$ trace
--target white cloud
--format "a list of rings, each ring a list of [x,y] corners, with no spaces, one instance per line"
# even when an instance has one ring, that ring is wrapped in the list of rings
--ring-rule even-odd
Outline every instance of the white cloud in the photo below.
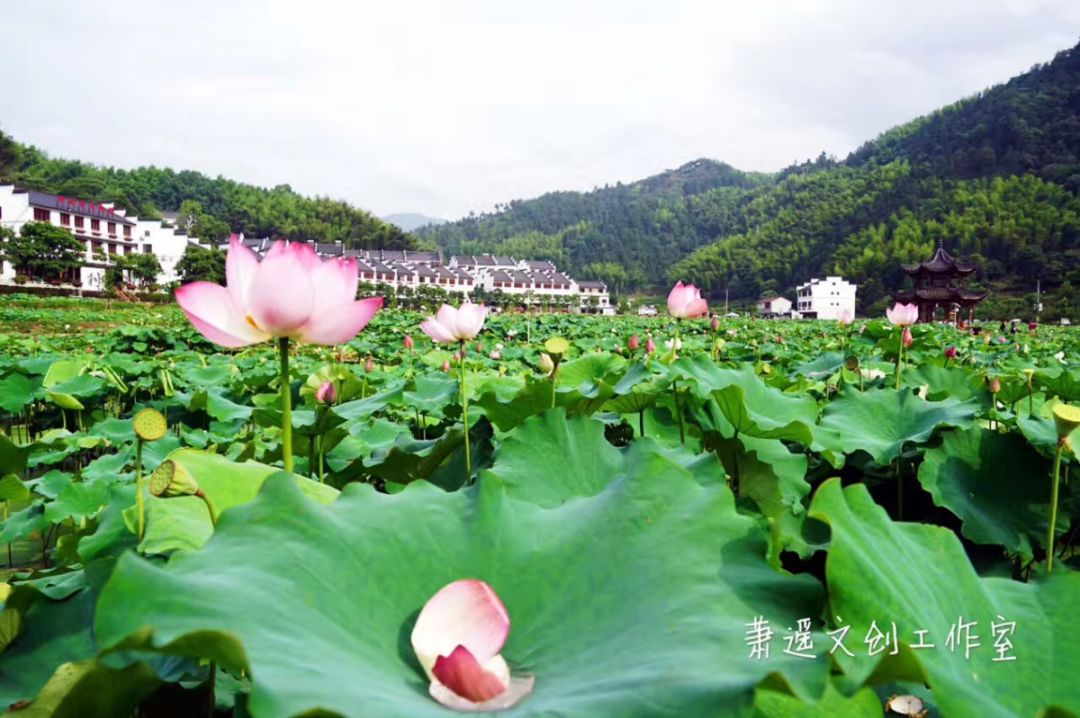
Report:
[[[881,0],[768,1],[755,3],[664,0],[558,0],[547,2],[405,0],[401,2],[226,2],[190,0],[182,5],[124,0],[101,3],[20,0],[4,7],[6,56],[12,69],[0,100],[0,120],[5,130],[54,154],[124,167],[152,164],[194,169],[264,185],[287,183],[306,193],[342,197],[379,214],[409,210],[450,217],[554,189],[586,189],[604,183],[637,179],[703,155],[747,169],[774,170],[825,151],[841,156],[885,129],[1025,70],[1078,41],[1080,5],[1073,0]]]

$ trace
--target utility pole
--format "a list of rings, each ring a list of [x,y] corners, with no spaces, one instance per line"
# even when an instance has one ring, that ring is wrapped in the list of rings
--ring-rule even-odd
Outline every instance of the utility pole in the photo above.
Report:
[[[1042,310],[1041,295],[1041,278],[1037,282],[1037,287],[1036,294],[1037,294],[1035,306],[1035,320],[1037,324],[1040,320],[1040,314]]]
[[[725,315],[729,313],[729,291],[727,286],[725,286],[725,309],[724,311]]]

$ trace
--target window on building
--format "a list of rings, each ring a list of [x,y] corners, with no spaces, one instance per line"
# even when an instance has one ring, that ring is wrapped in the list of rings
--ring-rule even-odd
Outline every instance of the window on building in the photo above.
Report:
[[[124,226],[123,231],[124,237],[129,239],[132,235],[131,227],[129,226]]]
[[[116,234],[116,223],[114,222],[109,222],[108,225],[108,230],[109,234],[115,236]]]
[[[46,209],[34,208],[33,215],[34,221],[41,222],[50,222],[50,211]]]
[[[110,255],[118,253],[117,252],[117,247],[119,247],[115,244],[110,244],[108,245],[109,249],[109,253]]]
[[[151,254],[152,252],[152,246],[148,244],[143,244],[142,249],[144,254]]]
[[[64,226],[70,226],[71,222],[71,215],[67,213],[60,213],[60,224]]]
[[[100,231],[100,221],[96,219],[91,219],[91,230],[96,232]]]
[[[82,229],[84,226],[84,218],[77,216],[74,219],[75,229]]]

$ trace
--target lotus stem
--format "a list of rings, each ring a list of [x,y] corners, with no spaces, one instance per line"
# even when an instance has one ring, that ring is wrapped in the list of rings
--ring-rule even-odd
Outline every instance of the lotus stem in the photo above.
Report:
[[[459,343],[459,369],[462,417],[464,428],[464,436],[466,463],[466,485],[472,484],[471,456],[470,439],[470,430],[468,416],[468,404],[465,361],[466,354],[465,341],[461,340]]]
[[[209,496],[205,494],[206,493],[199,488],[194,495],[202,500],[206,504],[212,525],[216,529],[218,514]]]
[[[142,460],[143,438],[136,436],[136,499],[138,519],[137,521],[138,535],[140,542],[145,534],[145,510],[144,487],[144,481]]]
[[[1047,572],[1051,574],[1053,567],[1056,523],[1058,510],[1059,494],[1059,480],[1062,455],[1068,437],[1061,437],[1058,442],[1055,458],[1053,471],[1051,505],[1051,516],[1048,530],[1047,547]]]
[[[900,327],[901,333],[898,348],[897,361],[895,375],[896,373],[896,390],[900,390],[901,384],[902,361],[903,355],[903,340],[902,327]]]
[[[673,382],[673,388],[675,407],[681,444],[685,444],[685,434],[678,384],[677,380]]]
[[[285,337],[280,337],[279,342],[282,424],[282,446],[284,471],[291,473],[293,469],[291,412],[291,387],[289,375],[289,339]]]
[[[639,412],[639,436],[644,438],[645,434],[644,413],[644,409]]]

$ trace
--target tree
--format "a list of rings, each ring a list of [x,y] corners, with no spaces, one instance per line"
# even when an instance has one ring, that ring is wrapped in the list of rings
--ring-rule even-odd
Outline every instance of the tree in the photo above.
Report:
[[[208,249],[189,243],[183,256],[178,263],[176,269],[184,283],[196,281],[207,281],[220,284],[225,284],[225,265],[226,253],[216,248]]]
[[[76,271],[82,266],[85,253],[85,244],[66,230],[50,224],[41,222],[30,222],[23,226],[18,237],[9,231],[3,241],[2,254],[4,260],[13,265],[17,274],[24,274],[34,278],[45,280],[59,278],[68,273]]]

